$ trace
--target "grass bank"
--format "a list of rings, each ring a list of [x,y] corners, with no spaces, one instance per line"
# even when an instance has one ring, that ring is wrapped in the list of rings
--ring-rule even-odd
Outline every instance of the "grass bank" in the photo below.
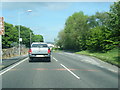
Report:
[[[110,63],[119,67],[120,67],[120,53],[118,53],[118,49],[114,49],[112,50],[111,50],[105,53],[92,53],[88,51],[86,51],[74,52],[77,54],[81,54],[91,56],[93,56],[102,60],[106,62]]]

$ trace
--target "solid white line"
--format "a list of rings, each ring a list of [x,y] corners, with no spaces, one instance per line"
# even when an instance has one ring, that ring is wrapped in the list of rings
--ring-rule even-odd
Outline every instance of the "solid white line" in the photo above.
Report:
[[[9,67],[4,71],[0,71],[0,75],[1,75],[7,72],[18,65],[27,60],[28,58],[25,59],[17,63],[10,67]]]
[[[103,66],[99,66],[99,67],[104,68]]]
[[[57,61],[58,61],[58,60],[53,57],[54,60]]]
[[[112,69],[108,69],[108,70],[114,72],[118,72]]]
[[[70,70],[68,68],[62,64],[59,64],[67,70],[78,79],[80,79],[80,77],[79,77]]]

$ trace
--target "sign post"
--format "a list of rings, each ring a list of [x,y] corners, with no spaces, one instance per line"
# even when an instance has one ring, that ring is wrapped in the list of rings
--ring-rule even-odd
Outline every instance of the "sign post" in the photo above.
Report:
[[[4,18],[2,17],[0,17],[0,70],[2,67],[2,35],[4,35]],[[2,83],[2,78],[0,82]],[[2,87],[2,84],[1,85]],[[1,88],[0,87],[0,89],[1,89]]]
[[[0,61],[1,59],[0,63],[2,63],[2,35],[4,35],[4,18],[2,17],[0,17]]]
[[[2,17],[0,17],[0,61],[1,59],[0,63],[2,63],[2,35],[4,35],[4,18]]]
[[[4,18],[2,17],[0,17],[0,35],[4,35]]]

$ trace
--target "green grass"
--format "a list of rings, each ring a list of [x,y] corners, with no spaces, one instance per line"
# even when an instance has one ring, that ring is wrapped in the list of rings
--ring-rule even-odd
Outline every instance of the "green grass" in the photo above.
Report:
[[[118,56],[118,49],[115,49],[111,50],[105,53],[92,53],[88,51],[84,51],[76,52],[76,54],[81,54],[85,55],[92,56],[96,57],[104,61],[115,65],[120,67],[120,53]]]

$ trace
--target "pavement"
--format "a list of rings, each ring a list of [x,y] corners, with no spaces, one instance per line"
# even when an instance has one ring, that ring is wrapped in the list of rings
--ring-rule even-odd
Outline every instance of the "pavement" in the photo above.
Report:
[[[0,70],[1,70],[17,62],[24,59],[25,58],[29,56],[27,55],[20,55],[22,56],[17,56],[6,59],[2,59],[2,65],[0,65]]]
[[[53,90],[57,88],[63,90],[62,88],[69,90],[75,90],[73,89],[80,90],[85,88],[87,89],[91,88],[93,90],[99,90],[97,89],[106,90],[118,90],[119,85],[118,80],[119,79],[118,76],[119,76],[118,71],[118,67],[112,65],[104,62],[92,57],[82,55],[78,55],[73,53],[63,52],[58,52],[54,53],[55,52],[52,53],[51,62],[29,62],[29,58],[26,58],[19,62],[18,62],[15,64],[8,67],[1,72],[0,75],[2,75],[2,86],[3,90],[5,90],[5,88],[17,88],[16,90],[19,88],[28,88],[28,90],[32,89],[30,88],[35,88],[35,90],[41,90],[46,88],[50,88],[47,90]],[[37,89],[37,88],[41,88],[42,89]]]

